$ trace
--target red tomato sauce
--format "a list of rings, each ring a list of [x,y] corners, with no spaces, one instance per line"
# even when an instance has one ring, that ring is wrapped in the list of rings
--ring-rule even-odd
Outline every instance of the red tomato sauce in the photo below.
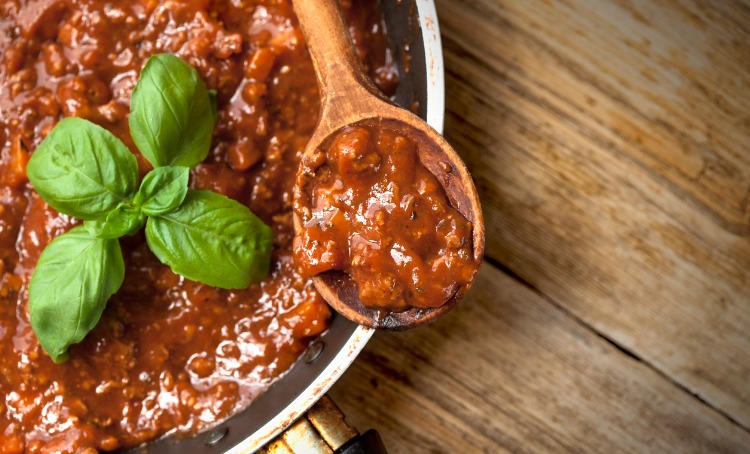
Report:
[[[169,433],[191,434],[241,410],[291,367],[310,340],[327,329],[330,311],[309,281],[297,273],[292,258],[292,188],[300,157],[318,118],[319,99],[312,66],[289,0],[143,0],[121,1],[87,0],[0,0],[0,238],[0,453],[92,452],[132,447]],[[130,94],[149,55],[165,52],[176,53],[196,68],[210,87],[218,91],[219,117],[209,158],[191,173],[191,187],[211,189],[245,203],[275,230],[274,251],[269,278],[243,291],[221,290],[183,279],[158,262],[146,246],[142,234],[121,240],[127,268],[124,286],[109,302],[100,322],[81,344],[71,346],[69,362],[56,366],[40,347],[28,323],[27,285],[40,253],[51,240],[78,223],[48,207],[31,188],[24,173],[27,160],[58,120],[67,116],[83,117],[109,129],[135,152],[142,176],[150,166],[132,145],[127,122]],[[374,1],[342,1],[357,48],[374,80],[387,93],[394,91],[398,76],[386,47],[382,21]]]
[[[472,224],[451,206],[444,190],[436,178],[419,160],[419,147],[435,146],[419,139],[417,133],[393,121],[367,120],[337,132],[312,154],[303,160],[301,197],[296,200],[295,210],[304,225],[294,241],[294,258],[303,276],[312,276],[331,270],[344,270],[357,283],[361,304],[372,309],[400,312],[413,308],[429,308],[442,306],[455,294],[458,288],[471,282],[476,271],[472,245]]]

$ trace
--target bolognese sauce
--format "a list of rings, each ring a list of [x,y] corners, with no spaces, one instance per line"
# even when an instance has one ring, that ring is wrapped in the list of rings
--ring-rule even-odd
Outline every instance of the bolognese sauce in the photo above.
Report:
[[[292,190],[300,156],[317,121],[319,99],[312,65],[288,0],[131,0],[0,0],[0,225],[0,411],[0,453],[94,452],[129,448],[169,433],[190,433],[209,426],[244,407],[289,369],[310,341],[326,329],[331,312],[308,280],[297,272],[292,259]],[[138,153],[128,131],[129,98],[140,71],[150,54],[173,52],[195,67],[218,98],[219,114],[209,157],[191,173],[191,187],[210,189],[243,202],[275,230],[272,269],[265,281],[241,291],[221,290],[184,279],[159,262],[148,249],[141,234],[121,240],[127,273],[121,290],[111,298],[99,323],[83,342],[71,347],[69,362],[57,366],[44,354],[29,325],[27,285],[40,253],[52,239],[73,227],[77,221],[48,207],[28,184],[24,169],[30,155],[61,117],[75,116],[88,119],[110,130],[137,155],[141,176],[151,168]],[[374,81],[386,94],[394,91],[398,76],[386,46],[383,23],[375,2],[348,0],[341,2],[359,53]]]
[[[472,247],[472,223],[451,206],[445,191],[436,178],[419,160],[420,148],[437,146],[422,138],[421,133],[395,120],[371,119],[346,127],[332,135],[315,152],[304,158],[300,170],[300,195],[295,202],[295,210],[303,225],[293,242],[294,259],[302,275],[309,277],[331,270],[341,270],[349,274],[357,285],[361,303],[368,308],[401,313],[412,308],[431,308],[443,306],[460,287],[471,282],[477,270]]]

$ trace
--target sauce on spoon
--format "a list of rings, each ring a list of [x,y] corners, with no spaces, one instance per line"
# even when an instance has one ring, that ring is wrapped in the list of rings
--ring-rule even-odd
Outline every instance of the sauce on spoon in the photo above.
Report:
[[[345,127],[328,138],[321,147],[303,158],[300,178],[301,196],[296,199],[295,210],[302,221],[302,228],[295,237],[293,249],[295,262],[303,276],[310,277],[331,270],[343,270],[357,283],[361,303],[367,308],[400,312],[413,308],[431,308],[443,306],[456,293],[456,289],[471,282],[477,270],[472,249],[472,223],[452,207],[438,180],[419,160],[420,148],[423,155],[430,152],[424,148],[435,146],[417,130],[405,130],[402,124],[387,120],[370,119]],[[453,169],[446,163],[443,172],[448,173]]]

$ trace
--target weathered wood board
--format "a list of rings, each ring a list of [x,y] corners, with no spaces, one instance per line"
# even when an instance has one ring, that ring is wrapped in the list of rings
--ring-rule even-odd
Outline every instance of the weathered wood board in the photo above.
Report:
[[[485,266],[468,300],[430,327],[400,334],[378,333],[330,393],[347,416],[349,422],[362,431],[374,427],[380,432],[390,453],[547,452],[551,451],[600,452],[740,452],[750,446],[750,434],[695,398],[641,361],[629,356],[538,294],[491,266]]]

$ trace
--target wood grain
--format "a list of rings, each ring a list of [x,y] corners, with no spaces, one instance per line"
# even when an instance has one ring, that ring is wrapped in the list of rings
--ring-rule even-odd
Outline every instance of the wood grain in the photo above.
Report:
[[[534,291],[490,266],[485,266],[466,301],[432,326],[402,334],[378,333],[331,393],[351,423],[362,431],[376,426],[391,453],[454,452],[458,453],[487,452],[741,452],[750,445],[750,434],[699,402],[639,360],[631,358]]]
[[[597,332],[639,358],[746,429],[750,427],[750,259],[748,190],[750,183],[750,24],[747,7],[736,2],[698,2],[515,2],[478,0],[438,2],[446,56],[448,107],[447,137],[464,155],[480,190],[487,221],[487,254]]]
[[[445,54],[447,107],[446,136],[467,162],[479,189],[486,221],[488,262],[467,301],[432,327],[402,335],[378,335],[332,393],[355,426],[379,428],[392,452],[750,452],[750,5],[744,2],[614,0],[606,2],[583,1],[437,0]]]

